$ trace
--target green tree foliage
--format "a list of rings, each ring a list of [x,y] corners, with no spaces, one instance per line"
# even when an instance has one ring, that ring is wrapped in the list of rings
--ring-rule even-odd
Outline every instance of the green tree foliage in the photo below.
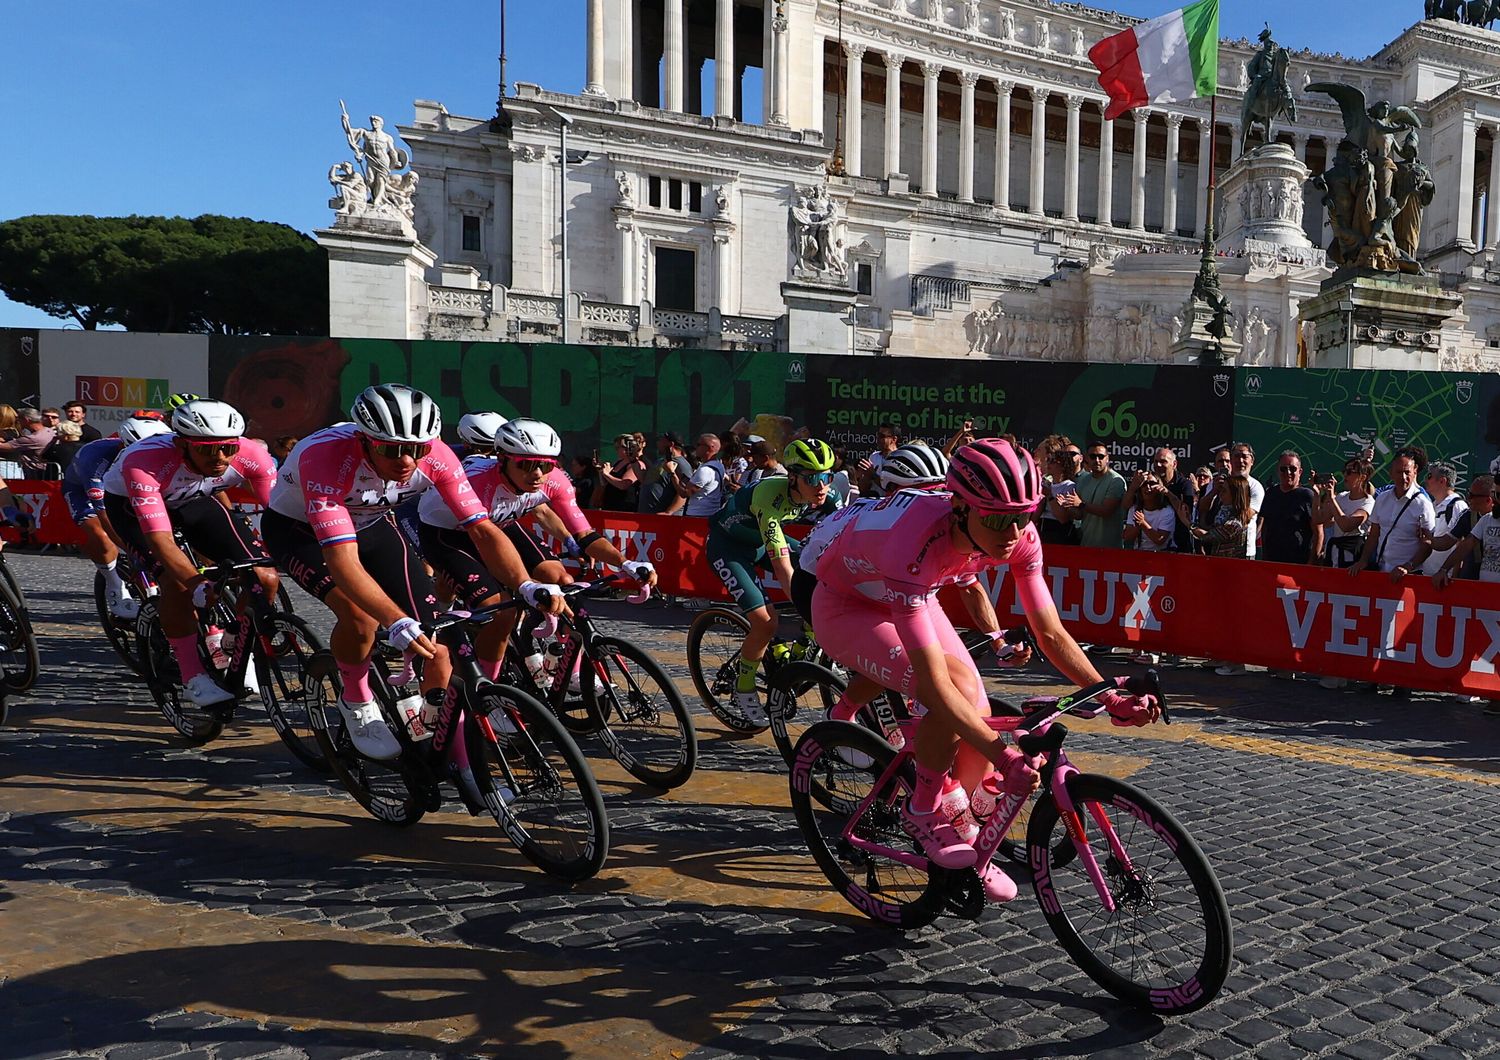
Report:
[[[140,331],[240,334],[327,334],[327,257],[314,241],[283,224],[214,215],[186,218],[35,215],[0,222],[0,289],[12,300],[40,308],[51,316],[76,320],[85,330],[113,324]]]

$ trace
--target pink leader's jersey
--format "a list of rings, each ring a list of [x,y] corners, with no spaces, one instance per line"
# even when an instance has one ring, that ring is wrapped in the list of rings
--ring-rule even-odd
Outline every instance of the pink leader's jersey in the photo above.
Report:
[[[133,512],[143,533],[172,532],[169,513],[195,498],[243,486],[263,505],[268,503],[275,475],[275,464],[263,445],[240,438],[240,447],[221,476],[207,477],[192,470],[175,444],[176,435],[150,436],[124,449],[106,474],[103,483],[106,493],[129,498]]]
[[[939,587],[975,583],[980,572],[992,567],[1009,566],[1021,604],[1027,613],[1053,605],[1043,575],[1041,544],[1035,526],[1026,528],[1007,560],[996,560],[984,554],[956,550],[950,542],[951,495],[901,490],[872,507],[861,508],[828,545],[817,562],[819,589],[887,604],[902,642],[912,649],[931,643],[932,627],[924,615]]]
[[[270,496],[269,508],[283,515],[310,525],[321,546],[354,540],[358,531],[374,523],[408,499],[433,490],[455,517],[454,526],[465,526],[484,518],[486,513],[474,493],[452,449],[440,440],[434,441],[428,454],[418,461],[412,477],[404,483],[391,482],[378,475],[365,458],[355,424],[343,422],[303,438],[283,463]]]
[[[496,459],[492,457],[475,457],[464,461],[464,468],[480,503],[486,507],[492,520],[501,527],[514,523],[543,504],[547,504],[559,518],[569,532],[576,536],[588,533],[591,528],[578,506],[574,486],[561,468],[554,468],[534,491],[519,494],[505,478]],[[419,517],[425,523],[447,529],[458,526],[450,512],[428,494],[419,501]]]

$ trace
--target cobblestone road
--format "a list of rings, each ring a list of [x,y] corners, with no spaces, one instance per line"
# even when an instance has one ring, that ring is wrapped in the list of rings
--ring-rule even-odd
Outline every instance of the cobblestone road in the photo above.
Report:
[[[405,831],[385,828],[291,760],[259,717],[202,750],[178,746],[142,688],[126,680],[93,624],[83,561],[12,554],[42,636],[44,675],[34,694],[14,701],[0,757],[0,1057],[310,1057],[455,1055],[775,1057],[925,1053],[959,1056],[1500,1056],[1500,849],[1495,821],[1500,721],[1448,697],[1397,701],[1250,676],[1236,680],[1170,670],[1180,724],[1127,734],[1084,722],[1069,743],[1088,768],[1129,777],[1178,813],[1215,862],[1235,919],[1237,964],[1223,996],[1204,1012],[1167,1022],[1123,1008],[1074,968],[1052,939],[1029,893],[975,925],[950,920],[904,937],[875,928],[830,894],[799,843],[778,758],[767,739],[735,740],[700,711],[700,773],[680,792],[656,797],[597,760],[614,826],[613,854],[599,878],[567,891],[528,867],[487,820],[444,811]],[[652,645],[687,688],[682,648],[689,611],[618,608],[614,624]],[[1027,687],[1056,687],[1039,673]]]

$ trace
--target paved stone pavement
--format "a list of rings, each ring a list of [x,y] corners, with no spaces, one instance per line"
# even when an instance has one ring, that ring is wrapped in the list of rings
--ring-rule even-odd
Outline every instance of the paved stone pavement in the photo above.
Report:
[[[0,750],[0,1057],[309,1057],[457,1055],[775,1057],[909,1053],[1007,1056],[1500,1056],[1500,852],[1494,816],[1500,722],[1448,697],[1397,701],[1250,676],[1230,681],[1187,669],[1169,671],[1179,723],[1130,733],[1082,722],[1068,744],[1087,767],[1129,777],[1178,813],[1215,862],[1235,919],[1237,964],[1219,1001],[1190,1017],[1165,1021],[1122,1007],[1076,970],[1052,939],[1029,893],[975,925],[949,919],[905,937],[871,925],[829,892],[799,842],[779,761],[767,739],[733,739],[700,711],[701,770],[685,788],[664,797],[640,788],[596,757],[612,812],[613,854],[599,878],[565,890],[524,863],[489,821],[446,810],[405,831],[384,827],[293,761],[256,716],[197,751],[176,744],[142,688],[126,679],[92,624],[87,565],[75,558],[11,554],[42,634],[44,675],[33,695],[15,699]],[[610,607],[611,622],[650,644],[688,688],[681,647],[691,611]],[[1031,689],[1057,687],[1041,672],[1018,679]]]

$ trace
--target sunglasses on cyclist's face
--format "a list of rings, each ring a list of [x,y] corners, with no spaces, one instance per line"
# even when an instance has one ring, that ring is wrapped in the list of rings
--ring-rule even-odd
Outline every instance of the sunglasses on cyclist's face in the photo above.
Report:
[[[216,454],[231,457],[237,454],[240,448],[240,442],[236,440],[210,440],[206,441],[188,441],[189,446],[198,454],[204,456],[210,456]]]
[[[514,458],[510,461],[522,474],[547,474],[557,466],[557,461],[552,458]]]
[[[826,486],[830,484],[832,480],[832,472],[826,472],[808,473],[803,473],[797,476],[810,486]]]
[[[408,458],[419,460],[427,456],[431,449],[431,443],[424,442],[416,443],[400,443],[368,440],[366,444],[371,454],[382,459],[393,460]]]
[[[986,530],[997,532],[1002,532],[1014,527],[1023,531],[1032,521],[1034,513],[1030,511],[1024,512],[980,514],[978,522]]]

